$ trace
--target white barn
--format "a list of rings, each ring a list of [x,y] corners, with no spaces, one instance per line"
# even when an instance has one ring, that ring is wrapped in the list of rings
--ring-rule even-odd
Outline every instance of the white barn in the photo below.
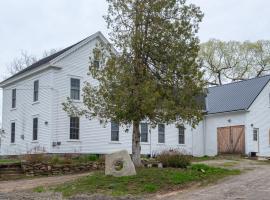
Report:
[[[131,153],[132,130],[126,131],[114,124],[101,125],[98,120],[90,120],[83,118],[70,118],[62,108],[62,104],[69,96],[79,105],[82,101],[80,96],[84,81],[95,81],[87,75],[89,64],[89,56],[98,41],[108,42],[102,33],[98,32],[85,39],[52,55],[41,60],[0,83],[0,87],[3,88],[3,101],[2,126],[6,136],[1,138],[0,155],[16,155],[39,152],[54,153],[85,153],[104,154],[125,148]],[[182,130],[173,125],[160,125],[153,129],[145,123],[141,123],[142,141],[141,146],[143,154],[154,154],[164,149],[177,148],[183,149],[194,156],[213,155],[220,153],[240,153],[249,154],[254,151],[260,156],[270,156],[269,134],[270,114],[269,96],[270,90],[270,75],[217,87],[210,88],[206,100],[206,107],[207,113],[203,121],[193,130],[188,124]]]

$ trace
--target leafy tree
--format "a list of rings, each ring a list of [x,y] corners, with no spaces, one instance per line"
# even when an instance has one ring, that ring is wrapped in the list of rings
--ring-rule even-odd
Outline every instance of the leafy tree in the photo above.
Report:
[[[7,69],[7,71],[10,76],[13,75],[29,66],[38,61],[38,58],[35,56],[28,53],[27,51],[23,50],[22,50],[19,57],[14,58],[6,67]],[[41,59],[51,55],[57,52],[59,50],[53,49],[49,50],[46,50],[44,51],[42,56]]]
[[[64,109],[71,115],[84,115],[88,118],[98,117],[102,121],[107,122],[111,120],[127,126],[132,125],[133,134],[132,139],[132,160],[137,167],[141,164],[140,155],[140,134],[139,125],[142,120],[147,120],[153,127],[159,123],[176,123],[181,124],[185,122],[194,126],[202,119],[202,108],[195,98],[203,93],[204,82],[202,79],[202,75],[196,61],[199,49],[199,41],[196,35],[198,29],[198,25],[201,20],[203,15],[199,8],[192,4],[187,5],[185,0],[157,0],[153,1],[143,0],[106,0],[109,3],[108,14],[105,18],[111,31],[111,39],[118,52],[116,53],[107,49],[104,44],[97,45],[90,60],[89,75],[95,79],[100,83],[95,85],[94,82],[87,82],[83,89],[83,101],[84,105],[80,107],[76,107],[70,99],[64,103]],[[97,59],[101,64],[97,67]]]
[[[209,84],[220,85],[229,82],[242,80],[250,78],[255,77],[261,76],[269,73],[270,69],[270,41],[263,41],[251,42],[247,41],[243,42],[232,41],[226,42],[218,40],[211,40],[207,42],[200,45],[199,60],[202,66],[205,71],[205,77]]]

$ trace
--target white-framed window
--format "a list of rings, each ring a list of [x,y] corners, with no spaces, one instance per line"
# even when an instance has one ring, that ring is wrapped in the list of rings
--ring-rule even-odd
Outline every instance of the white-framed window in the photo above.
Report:
[[[73,100],[80,100],[80,79],[75,78],[71,78],[70,81],[70,98]]]
[[[185,144],[185,127],[182,125],[178,127],[178,143],[181,144]]]
[[[38,118],[36,117],[34,118],[33,119],[33,139],[32,137],[33,141],[39,140],[38,139]]]
[[[165,143],[165,124],[158,124],[158,143]]]
[[[11,122],[11,143],[15,143],[15,138],[16,126],[15,122]]]
[[[141,142],[148,142],[148,124],[146,123],[142,123],[140,124],[141,126]]]
[[[39,80],[35,80],[37,81],[34,81],[34,86],[33,97],[33,101],[36,102],[39,100]]]
[[[73,140],[79,140],[80,124],[80,118],[78,117],[70,117],[70,139]]]
[[[111,141],[119,141],[119,123],[113,122],[112,120],[111,125]]]
[[[258,135],[259,129],[258,128],[254,128],[253,131],[253,141],[258,141]]]
[[[16,90],[17,89],[12,89],[12,108],[16,108],[16,98],[17,94],[15,93],[17,93]]]

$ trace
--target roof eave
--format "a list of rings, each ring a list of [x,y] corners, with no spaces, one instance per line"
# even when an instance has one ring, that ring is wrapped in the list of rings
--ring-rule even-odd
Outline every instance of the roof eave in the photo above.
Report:
[[[15,83],[16,82],[21,80],[30,76],[44,71],[45,70],[50,69],[54,69],[59,70],[63,68],[56,66],[55,66],[48,64],[46,64],[37,68],[24,73],[15,77],[11,79],[5,80],[0,83],[0,88],[4,88],[10,85]]]

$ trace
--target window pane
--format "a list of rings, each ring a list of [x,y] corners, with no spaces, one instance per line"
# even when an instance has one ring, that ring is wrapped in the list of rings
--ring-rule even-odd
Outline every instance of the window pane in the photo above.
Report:
[[[71,117],[70,120],[70,139],[79,139],[79,118],[77,117]]]
[[[33,140],[37,140],[38,136],[38,118],[34,118],[33,121]]]
[[[146,123],[141,123],[141,142],[148,142],[148,124]]]
[[[33,98],[34,102],[37,101],[38,101],[39,86],[39,81],[38,80],[34,82],[34,93]]]
[[[16,89],[13,89],[12,92],[12,108],[16,108]]]
[[[80,100],[80,79],[77,79],[71,78],[71,99],[78,100]]]
[[[181,126],[178,128],[179,132],[179,144],[185,144],[185,127],[183,126]]]
[[[158,124],[158,143],[165,143],[165,125],[163,124]]]
[[[119,141],[119,124],[114,122],[111,122],[111,141]]]
[[[11,143],[15,143],[15,123],[11,123]]]

